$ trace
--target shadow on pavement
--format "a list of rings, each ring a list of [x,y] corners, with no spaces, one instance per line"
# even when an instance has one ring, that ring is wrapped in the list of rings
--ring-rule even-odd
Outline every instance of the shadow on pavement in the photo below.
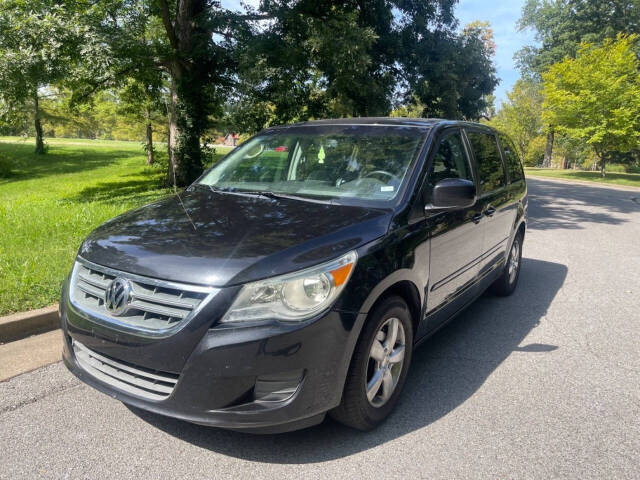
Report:
[[[585,227],[581,223],[598,223],[612,225],[618,225],[629,221],[613,214],[627,214],[640,211],[640,206],[634,199],[640,196],[638,192],[605,188],[601,186],[596,187],[580,184],[561,183],[536,179],[527,180],[529,191],[529,219],[528,228],[537,230],[564,229],[581,229]]]
[[[169,434],[202,448],[230,456],[259,462],[300,464],[326,461],[351,455],[379,445],[431,424],[461,405],[477,391],[496,368],[514,351],[534,355],[544,355],[557,349],[557,346],[536,343],[521,345],[524,339],[539,323],[566,278],[568,268],[562,264],[524,258],[518,288],[511,297],[499,298],[486,294],[450,324],[416,350],[402,398],[396,410],[386,422],[374,431],[365,433],[349,429],[328,419],[322,424],[305,430],[277,435],[253,435],[199,426],[132,408],[133,412],[142,419]]]

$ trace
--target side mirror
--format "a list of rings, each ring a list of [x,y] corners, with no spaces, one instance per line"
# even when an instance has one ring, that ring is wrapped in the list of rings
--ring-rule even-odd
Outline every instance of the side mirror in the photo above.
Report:
[[[458,178],[447,178],[438,182],[433,189],[432,196],[432,203],[424,208],[427,210],[442,209],[448,209],[465,208],[474,205],[476,198],[476,188],[472,181]]]

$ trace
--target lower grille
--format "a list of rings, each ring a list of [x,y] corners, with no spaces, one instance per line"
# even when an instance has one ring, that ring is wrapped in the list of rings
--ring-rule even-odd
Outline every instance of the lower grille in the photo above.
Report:
[[[117,389],[151,400],[163,400],[171,394],[178,380],[179,375],[170,373],[153,370],[141,367],[100,354],[91,350],[79,342],[73,340],[73,350],[78,363],[87,373]]]

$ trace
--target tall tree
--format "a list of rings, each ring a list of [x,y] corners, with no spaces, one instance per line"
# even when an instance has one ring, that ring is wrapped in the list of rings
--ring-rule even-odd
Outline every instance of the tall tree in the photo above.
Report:
[[[542,118],[542,103],[543,99],[540,89],[540,85],[536,81],[519,79],[514,85],[511,91],[507,93],[507,100],[503,102],[499,111],[491,120],[491,124],[511,137],[515,142],[523,163],[528,154],[529,147],[533,139],[541,135],[543,127]]]
[[[90,54],[90,42],[85,42],[85,30],[80,18],[71,10],[66,9],[54,0],[4,0],[0,5],[0,76],[0,94],[3,110],[0,114],[7,115],[30,105],[36,141],[35,152],[40,154],[45,152],[40,103],[43,91],[49,86],[67,79],[82,53]]]
[[[487,108],[487,98],[497,83],[492,62],[491,32],[487,25],[474,24],[459,34],[453,11],[455,0],[395,0],[318,2],[309,0],[293,1],[280,0],[262,3],[253,13],[259,18],[271,18],[269,22],[251,26],[248,40],[240,42],[238,53],[239,79],[231,121],[257,130],[270,122],[282,122],[329,116],[371,116],[388,114],[394,104],[405,104],[410,111],[420,104],[423,115],[446,116],[453,118],[478,118]],[[246,125],[247,111],[256,121],[254,125]],[[254,116],[257,104],[264,115]]]
[[[615,38],[618,33],[632,34],[640,32],[640,0],[526,0],[518,26],[521,30],[529,28],[534,29],[538,46],[526,46],[516,54],[516,59],[523,75],[540,78],[541,74],[551,65],[561,61],[566,57],[574,58],[582,43],[599,43],[608,38]]]
[[[488,106],[487,95],[491,94],[498,82],[492,57],[495,53],[495,45],[492,32],[487,23],[474,22],[466,26],[460,34],[441,27],[431,30],[417,19],[404,30],[403,35],[405,57],[401,74],[407,78],[408,84],[407,94],[418,98],[424,106],[423,116],[433,116],[474,120],[478,119]],[[451,25],[455,26],[455,21],[451,20]]]
[[[638,35],[627,36],[619,35],[616,40],[606,40],[602,46],[583,44],[578,51],[575,59],[568,58],[551,66],[543,75],[544,87],[544,116],[562,132],[573,138],[581,139],[593,147],[600,160],[601,176],[605,176],[607,162],[615,152],[627,152],[640,147],[640,62],[634,52],[634,47],[638,41]]]
[[[151,77],[134,79],[130,79],[124,87],[119,92],[121,101],[118,111],[128,116],[136,122],[140,124],[144,125],[144,146],[147,157],[147,164],[152,165],[155,160],[155,151],[153,138],[154,130],[154,125],[160,122],[163,117],[166,117],[165,98],[161,76]]]
[[[218,0],[178,0],[171,2],[164,0],[102,0],[86,4],[86,16],[91,23],[91,29],[104,47],[103,55],[86,63],[85,76],[78,81],[74,89],[76,101],[86,100],[96,91],[106,88],[120,88],[132,80],[144,83],[150,78],[165,75],[169,78],[169,140],[168,144],[169,160],[167,182],[179,186],[187,185],[200,175],[203,169],[201,138],[210,121],[210,116],[220,116],[225,90],[230,83],[232,74],[230,48],[233,43],[232,26],[243,21],[221,7]]]
[[[200,139],[208,124],[208,115],[221,113],[217,109],[221,104],[224,87],[229,83],[229,71],[230,61],[228,46],[229,42],[225,37],[230,19],[226,11],[222,10],[218,1],[198,0],[178,0],[169,4],[168,0],[156,0],[157,13],[162,20],[168,41],[168,50],[163,57],[162,63],[170,75],[171,91],[169,102],[169,175],[173,175],[173,182],[178,185],[186,185],[202,173],[203,167]],[[219,41],[215,40],[214,33],[222,34]]]
[[[640,33],[640,0],[526,0],[519,23],[519,29],[533,28],[536,33],[536,39],[539,44],[526,46],[514,55],[523,76],[540,81],[543,73],[553,64],[562,61],[565,57],[574,58],[582,42],[598,43],[608,38],[615,38],[618,33]],[[543,166],[550,166],[554,139],[554,125],[547,125],[547,143]]]

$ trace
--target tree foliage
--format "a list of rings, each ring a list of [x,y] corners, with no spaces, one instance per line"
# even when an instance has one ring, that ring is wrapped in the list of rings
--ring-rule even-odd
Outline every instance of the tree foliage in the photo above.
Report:
[[[456,0],[262,0],[255,8],[242,3],[242,12],[228,10],[217,0],[33,0],[2,0],[3,12],[0,25],[12,33],[0,40],[0,64],[9,67],[15,52],[28,51],[26,60],[0,74],[17,91],[24,88],[32,96],[41,89],[72,93],[68,112],[96,112],[91,103],[106,91],[127,104],[127,112],[147,122],[160,97],[166,99],[169,121],[169,180],[177,185],[186,185],[202,172],[202,140],[208,130],[216,127],[251,132],[269,125],[313,118],[386,115],[396,106],[428,116],[474,119],[488,111],[490,96],[497,82],[492,59],[495,47],[489,25],[476,22],[459,31],[453,10]],[[26,95],[6,97],[3,104],[26,104]],[[28,82],[20,82],[27,72],[36,72]]]
[[[381,0],[366,2],[338,1],[281,1],[263,2],[254,13],[259,17],[270,19],[268,23],[250,24],[247,42],[242,42],[238,52],[239,74],[229,118],[230,123],[254,131],[270,124],[311,118],[388,115],[393,106],[421,107],[420,115],[477,119],[487,107],[486,96],[490,94],[497,83],[492,61],[491,32],[486,24],[473,24],[459,34],[453,11],[455,1]],[[257,116],[256,108],[264,114]],[[247,125],[248,118],[254,121]]]
[[[88,36],[87,31],[76,10],[64,8],[59,2],[52,0],[3,0],[0,4],[0,96],[1,115],[7,117],[30,108],[36,137],[36,153],[44,153],[44,146],[40,105],[42,89],[55,83],[63,83],[68,80],[81,60],[82,53],[89,56],[94,45]]]
[[[533,140],[541,135],[543,131],[542,114],[542,103],[543,99],[539,84],[535,81],[519,79],[511,91],[507,93],[507,100],[502,103],[500,110],[490,121],[491,125],[507,134],[516,144],[522,161],[528,158],[530,145]]]
[[[538,78],[551,65],[561,61],[566,57],[574,58],[582,43],[601,43],[606,39],[614,38],[620,33],[631,34],[640,33],[640,0],[527,0],[523,8],[521,17],[518,24],[520,29],[533,28],[536,33],[536,40],[541,44],[537,46],[526,46],[515,55],[523,75]]]
[[[601,172],[604,177],[606,162],[614,152],[627,152],[640,146],[640,63],[633,49],[639,38],[634,35],[629,36],[619,35],[615,40],[607,39],[602,46],[583,44],[579,49],[575,59],[567,58],[561,62],[551,65],[543,75],[545,98],[543,116],[545,121],[556,126],[557,130],[572,138],[581,139],[593,147],[601,162]]]

